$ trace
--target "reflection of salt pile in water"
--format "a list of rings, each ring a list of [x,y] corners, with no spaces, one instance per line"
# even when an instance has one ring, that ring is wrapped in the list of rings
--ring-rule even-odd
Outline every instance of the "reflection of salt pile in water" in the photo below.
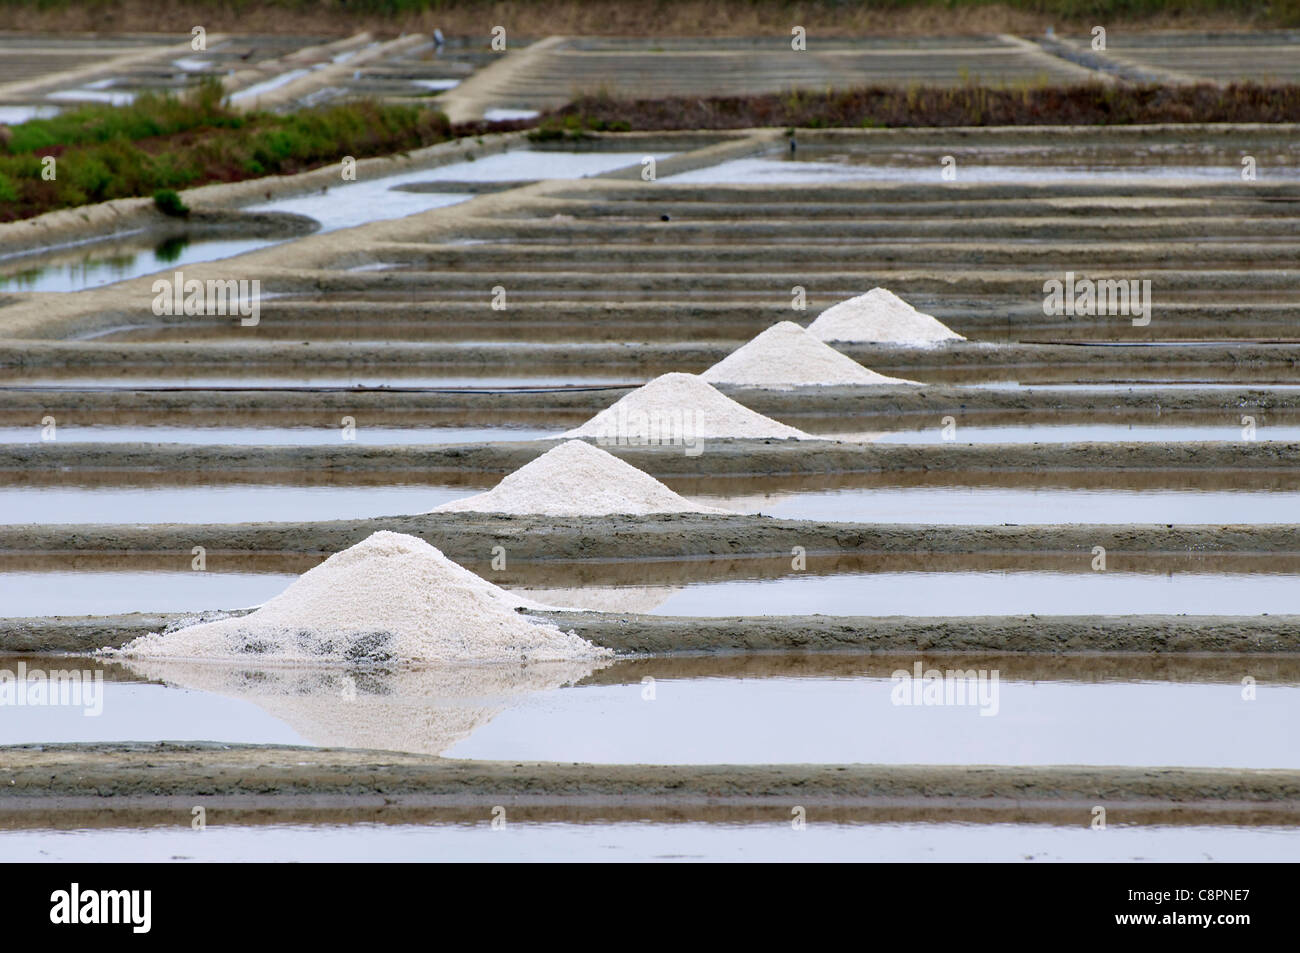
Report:
[[[309,743],[322,746],[391,750],[437,755],[531,693],[550,691],[581,680],[609,663],[603,660],[404,668],[396,671],[365,669],[348,670],[295,667],[250,668],[246,663],[133,659],[126,664],[139,677],[186,689],[208,692],[249,701],[290,726]]]
[[[715,508],[695,504],[674,492],[654,478],[603,450],[579,440],[571,440],[556,447],[507,476],[493,490],[438,506],[433,512],[461,511],[568,516],[694,512],[723,512]]]
[[[881,375],[848,358],[793,322],[783,321],[765,330],[749,342],[703,372],[700,377],[712,383],[783,389],[806,386],[914,384],[918,382]]]
[[[696,374],[669,373],[659,376],[626,396],[579,427],[564,434],[565,438],[588,437],[619,445],[684,445],[689,448],[701,438],[752,438],[813,439],[810,435],[754,412],[725,396]]]
[[[919,311],[887,289],[877,287],[865,294],[840,302],[820,314],[808,327],[808,331],[820,340],[863,343],[880,343],[919,347],[931,346],[952,341],[966,340],[932,316]]]
[[[453,562],[433,546],[415,537],[384,531],[326,560],[251,614],[143,636],[120,650],[125,656],[203,659],[258,659],[272,663],[317,664],[396,664],[431,661],[476,662],[564,660],[603,657],[611,653],[547,623],[533,621],[515,612],[515,607],[542,608],[512,595]]]

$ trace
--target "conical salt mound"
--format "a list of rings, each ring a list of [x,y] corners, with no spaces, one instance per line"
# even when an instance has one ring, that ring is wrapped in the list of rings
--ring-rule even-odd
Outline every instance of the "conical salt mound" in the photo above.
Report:
[[[709,383],[782,389],[807,386],[916,384],[917,382],[884,376],[867,368],[837,351],[795,323],[785,320],[769,328],[700,375]]]
[[[605,451],[580,440],[571,440],[556,447],[505,477],[492,490],[438,506],[433,512],[479,512],[521,515],[532,514],[570,516],[696,512],[726,513],[730,511],[695,504],[677,494],[656,479]]]
[[[926,347],[965,339],[932,316],[919,311],[887,289],[877,287],[865,294],[840,302],[820,314],[808,327],[809,332],[822,341],[837,341],[849,343],[879,343],[918,347]]]
[[[610,652],[546,623],[531,621],[514,610],[519,606],[538,608],[456,564],[427,542],[408,535],[381,531],[311,569],[280,594],[249,615],[204,623],[162,634],[150,633],[120,650],[127,657],[240,660],[273,664],[399,664],[429,662],[490,662],[555,661],[608,656]]]
[[[704,438],[751,438],[814,439],[808,434],[754,412],[725,396],[697,375],[670,372],[656,378],[626,396],[579,427],[564,434],[565,438],[588,437],[616,445],[685,445],[689,449],[693,441]]]

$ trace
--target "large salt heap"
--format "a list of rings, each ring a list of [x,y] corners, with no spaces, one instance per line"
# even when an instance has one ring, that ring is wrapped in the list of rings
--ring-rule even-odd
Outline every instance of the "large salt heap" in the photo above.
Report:
[[[919,311],[887,289],[877,287],[862,295],[840,302],[820,314],[808,327],[808,332],[823,341],[837,341],[849,343],[880,343],[914,347],[926,347],[965,339],[932,316]]]
[[[685,373],[669,373],[660,376],[627,395],[579,427],[564,434],[566,438],[590,437],[618,445],[642,445],[683,444],[689,447],[692,441],[704,438],[752,438],[813,439],[809,434],[761,415],[728,398],[699,376]]]
[[[918,382],[881,375],[852,360],[793,322],[783,321],[765,330],[749,342],[699,375],[709,383],[781,389],[820,385],[865,385],[914,384]]]
[[[515,612],[516,607],[542,608],[515,596],[456,564],[427,542],[408,535],[382,531],[324,561],[251,614],[143,636],[120,650],[126,657],[243,660],[285,664],[399,664],[429,662],[489,662],[556,661],[606,657],[612,653],[548,623],[533,621]]]
[[[554,448],[502,479],[496,487],[484,493],[440,505],[433,512],[482,512],[518,515],[585,516],[699,512],[724,513],[729,511],[692,503],[649,475],[605,451],[580,440],[570,440]]]

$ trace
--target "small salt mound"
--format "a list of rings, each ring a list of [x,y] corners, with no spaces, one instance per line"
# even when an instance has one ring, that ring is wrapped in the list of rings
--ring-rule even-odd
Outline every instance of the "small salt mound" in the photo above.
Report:
[[[605,657],[612,653],[550,624],[532,621],[514,611],[516,607],[541,608],[496,586],[460,566],[425,541],[408,535],[382,531],[324,561],[248,616],[203,623],[163,634],[149,633],[120,650],[127,657],[242,660],[295,664],[402,664],[434,661],[447,662],[556,661]]]
[[[881,375],[852,360],[793,322],[783,321],[769,328],[700,375],[703,379],[712,383],[780,389],[818,385],[867,385],[914,384],[918,382]]]
[[[728,511],[692,503],[649,475],[605,451],[580,440],[571,440],[556,447],[507,476],[490,491],[440,505],[433,512],[482,512],[524,515],[572,516],[698,512],[723,513]]]
[[[566,438],[593,437],[600,441],[623,445],[689,444],[701,438],[756,438],[813,439],[811,435],[754,412],[722,394],[699,376],[685,373],[668,373],[660,376],[625,396],[581,426],[564,434]]]
[[[919,347],[931,346],[950,341],[966,340],[930,315],[919,311],[887,289],[877,287],[867,293],[836,304],[819,315],[808,327],[808,331],[820,340],[862,343],[883,343]]]

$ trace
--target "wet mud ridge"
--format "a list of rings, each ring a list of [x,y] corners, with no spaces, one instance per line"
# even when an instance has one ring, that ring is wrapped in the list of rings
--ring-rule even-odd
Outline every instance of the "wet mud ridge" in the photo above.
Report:
[[[943,806],[1010,810],[1077,811],[1084,822],[1090,806],[1102,801],[1117,808],[1166,813],[1266,813],[1274,823],[1300,824],[1300,771],[1044,766],[1036,767],[869,765],[602,765],[525,762],[469,762],[374,751],[180,743],[134,744],[28,745],[0,748],[0,823],[13,823],[24,815],[103,808],[154,807],[180,802],[291,811],[331,805],[496,806],[587,808],[616,807],[653,813],[662,810],[780,806],[789,818],[789,805],[898,808],[920,813]]]
[[[1150,615],[1144,616],[968,616],[929,618],[922,616],[784,616],[682,617],[587,611],[529,611],[528,615],[546,620],[621,654],[734,653],[758,652],[995,653],[1045,655],[1154,655],[1279,656],[1300,654],[1300,615],[1225,616]],[[119,648],[137,637],[170,628],[196,616],[192,613],[137,613],[103,616],[0,619],[0,636],[6,651],[22,653],[89,653],[104,648]],[[222,614],[238,616],[251,610],[234,610]]]

